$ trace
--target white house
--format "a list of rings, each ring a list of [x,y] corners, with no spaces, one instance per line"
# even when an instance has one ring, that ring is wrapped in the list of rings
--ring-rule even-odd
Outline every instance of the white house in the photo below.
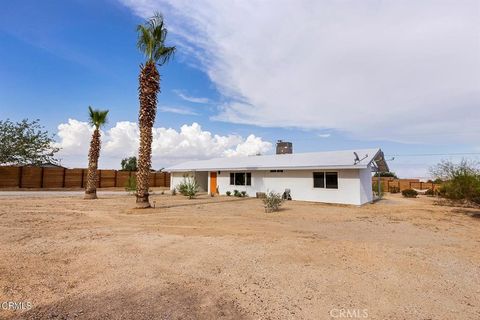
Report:
[[[245,191],[251,197],[255,197],[257,192],[267,192],[271,191],[283,193],[286,189],[290,189],[292,200],[297,200],[344,204],[361,205],[373,201],[372,186],[372,172],[384,172],[389,170],[382,151],[378,149],[366,149],[324,152],[268,155],[258,156],[219,158],[208,160],[186,162],[164,169],[171,173],[171,189],[175,188],[182,181],[184,176],[187,175],[195,177],[203,191],[224,195],[228,191]]]

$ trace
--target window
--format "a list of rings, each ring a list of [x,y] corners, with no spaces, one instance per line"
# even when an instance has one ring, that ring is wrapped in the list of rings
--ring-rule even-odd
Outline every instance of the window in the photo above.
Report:
[[[237,173],[230,173],[230,185],[251,185],[251,173],[249,172],[247,173],[239,172]]]
[[[338,173],[336,172],[326,172],[325,174],[326,188],[333,189],[338,189]]]
[[[314,184],[314,188],[338,189],[338,172],[314,172],[313,175]]]
[[[314,172],[313,174],[314,184],[314,188],[324,188],[324,172]]]
[[[283,172],[283,170],[270,170],[271,173],[279,173]]]

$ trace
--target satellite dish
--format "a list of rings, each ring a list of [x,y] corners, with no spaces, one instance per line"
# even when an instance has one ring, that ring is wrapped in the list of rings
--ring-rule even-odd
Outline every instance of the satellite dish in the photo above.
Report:
[[[361,159],[359,157],[357,153],[355,152],[353,152],[355,157],[354,162],[355,165],[368,157],[368,154],[364,155],[366,156]]]
[[[360,160],[358,154],[355,152],[353,152],[355,157],[354,162],[354,164],[358,164],[356,163],[360,162]]]

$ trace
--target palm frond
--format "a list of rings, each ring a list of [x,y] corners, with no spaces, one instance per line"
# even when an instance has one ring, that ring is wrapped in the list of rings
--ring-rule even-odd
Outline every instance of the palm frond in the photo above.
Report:
[[[138,49],[143,53],[148,61],[154,61],[160,65],[162,65],[169,61],[173,56],[175,51],[175,47],[166,47],[165,43],[168,32],[165,26],[163,16],[159,13],[155,13],[153,17],[148,20],[145,24],[137,26],[138,39],[137,44]]]
[[[106,124],[107,122],[107,117],[109,110],[105,110],[93,109],[90,105],[89,107],[89,123],[97,129]]]

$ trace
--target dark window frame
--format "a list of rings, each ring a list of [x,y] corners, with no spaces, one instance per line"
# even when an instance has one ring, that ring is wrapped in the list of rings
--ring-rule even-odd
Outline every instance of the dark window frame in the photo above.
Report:
[[[251,186],[251,172],[231,172],[230,175],[230,185],[239,186]]]
[[[325,188],[325,172],[313,172],[313,187],[316,188]]]
[[[313,178],[313,188],[326,189],[339,189],[338,180],[338,172],[328,171],[315,171],[312,176]],[[329,180],[327,177],[328,175],[330,178]]]
[[[325,172],[325,188],[328,189],[338,189],[338,172]],[[333,180],[329,179],[329,175],[332,179],[333,177]]]

